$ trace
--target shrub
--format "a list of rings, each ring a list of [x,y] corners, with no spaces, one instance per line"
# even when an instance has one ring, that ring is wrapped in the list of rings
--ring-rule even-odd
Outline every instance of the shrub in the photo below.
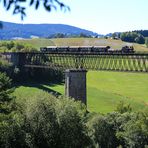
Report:
[[[114,148],[118,146],[119,145],[118,140],[116,137],[116,129],[114,129],[114,125],[107,120],[109,119],[102,115],[96,115],[89,121],[88,121],[89,133],[90,136],[93,141],[94,148],[95,147],[106,148],[110,148],[110,147]]]
[[[13,97],[10,96],[10,95],[13,91],[13,89],[11,87],[11,79],[8,77],[7,76],[5,73],[1,73],[0,71],[0,113],[4,113],[7,114],[11,112],[11,109],[10,104]]]
[[[32,52],[37,51],[37,49],[30,45],[26,44],[24,44],[16,42],[10,41],[2,41],[0,44],[0,51],[3,52],[9,52],[7,51],[16,52]]]
[[[86,114],[86,110],[84,106],[80,102],[76,102],[72,100],[66,98],[62,98],[58,99],[49,94],[44,92],[44,93],[38,92],[40,93],[35,94],[32,98],[28,98],[24,99],[22,103],[19,99],[18,104],[22,117],[24,117],[20,120],[23,121],[23,127],[21,124],[20,128],[21,127],[20,131],[18,131],[17,135],[22,135],[22,144],[25,140],[25,145],[28,147],[36,147],[40,148],[53,147],[61,148],[62,147],[66,148],[66,147],[70,148],[85,147],[89,145],[90,143],[90,139],[88,135],[87,129],[84,122],[83,123],[83,118]]]
[[[122,126],[122,131],[119,131],[117,134],[118,137],[123,140],[125,144],[124,146],[127,147],[135,148],[138,147],[143,148],[147,145],[148,147],[148,114],[147,110],[144,114],[142,113],[138,113],[130,114],[131,116],[131,120],[130,120],[124,124]]]
[[[66,98],[62,98],[58,100],[57,99],[56,107],[57,119],[58,119],[60,134],[59,139],[60,143],[60,147],[67,148],[77,148],[82,147],[84,148],[90,145],[90,139],[88,135],[88,131],[86,126],[83,120],[86,113],[86,109],[84,105],[82,103],[74,101],[74,100]]]
[[[122,114],[123,113],[127,112],[131,112],[132,110],[131,106],[129,105],[131,104],[124,104],[126,103],[122,101],[121,100],[117,106],[116,111]]]

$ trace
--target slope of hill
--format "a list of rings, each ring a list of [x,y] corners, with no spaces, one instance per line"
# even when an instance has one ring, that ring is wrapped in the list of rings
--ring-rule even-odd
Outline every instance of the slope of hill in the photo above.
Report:
[[[136,51],[147,51],[148,53],[148,48],[146,48],[146,46],[141,44],[133,43],[124,42],[120,40],[109,39],[93,38],[62,38],[60,39],[51,39],[52,42],[57,46],[109,46],[113,49],[121,49],[122,47],[127,45],[128,46],[133,46]]]
[[[146,48],[146,46],[141,44],[133,43],[124,42],[120,40],[107,39],[95,38],[64,38],[50,39],[46,39],[41,38],[37,39],[26,39],[18,40],[14,40],[14,42],[25,44],[31,45],[39,50],[41,48],[39,47],[54,46],[109,46],[113,49],[121,49],[123,45],[124,46],[126,45],[130,46],[133,46],[136,51],[144,52],[148,52],[148,48]],[[2,42],[6,42],[4,41],[0,41],[0,43]]]
[[[31,36],[44,37],[44,38],[56,33],[62,33],[70,35],[70,34],[75,35],[82,33],[89,35],[97,35],[97,34],[91,31],[85,30],[77,27],[61,24],[20,24],[5,22],[3,22],[3,29],[0,30],[0,39],[7,40],[15,38],[31,38]]]
[[[14,40],[14,42],[23,44],[27,44],[32,46],[37,49],[40,50],[40,47],[53,46],[55,46],[55,43],[49,39],[46,39],[41,38],[37,39],[26,39],[18,40]]]

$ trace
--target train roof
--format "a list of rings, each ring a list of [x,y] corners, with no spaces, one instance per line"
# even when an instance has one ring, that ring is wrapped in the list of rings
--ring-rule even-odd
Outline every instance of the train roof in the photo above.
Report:
[[[44,47],[40,47],[43,48],[50,48],[48,49],[53,48],[51,49],[55,48],[59,48],[57,49],[64,48],[77,48],[75,49],[80,48],[108,48],[106,47],[110,48],[110,46],[48,46]]]
[[[80,48],[92,48],[94,46],[80,46]]]
[[[95,48],[105,48],[109,47],[110,49],[110,46],[92,46]]]
[[[47,46],[45,47],[40,47],[43,48],[57,48],[57,46]]]
[[[57,46],[57,48],[69,48],[69,46]]]

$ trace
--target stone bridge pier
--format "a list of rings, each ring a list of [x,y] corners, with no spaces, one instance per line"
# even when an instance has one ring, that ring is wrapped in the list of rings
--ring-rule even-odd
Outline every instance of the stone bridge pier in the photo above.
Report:
[[[75,100],[79,100],[83,102],[86,106],[87,105],[87,101],[86,86],[86,78],[87,70],[81,69],[67,69],[65,72],[65,94],[67,97],[71,97],[75,99]]]

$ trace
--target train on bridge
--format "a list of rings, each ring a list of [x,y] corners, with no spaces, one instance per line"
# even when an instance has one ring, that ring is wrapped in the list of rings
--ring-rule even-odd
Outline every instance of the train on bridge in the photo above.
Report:
[[[84,53],[133,53],[135,52],[133,46],[125,46],[120,49],[121,50],[116,50],[110,48],[112,47],[108,46],[48,46],[46,47],[41,47],[40,50],[42,52],[60,52],[58,53],[65,52],[69,52],[73,53],[77,52]]]

